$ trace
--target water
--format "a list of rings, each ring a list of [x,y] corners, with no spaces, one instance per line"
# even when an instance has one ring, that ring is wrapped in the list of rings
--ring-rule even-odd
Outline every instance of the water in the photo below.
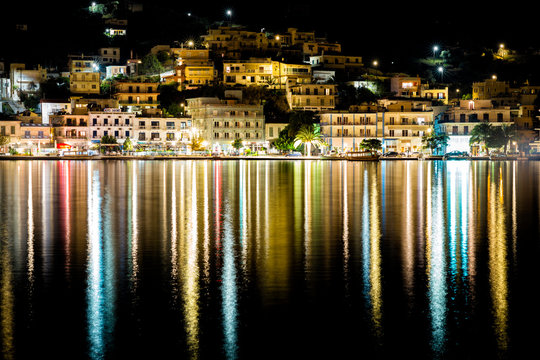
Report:
[[[0,161],[0,313],[2,358],[109,359],[300,359],[399,358],[409,356],[419,359],[519,359],[537,348],[540,314],[537,297],[540,245],[540,162],[397,161],[376,163],[328,161],[199,161]]]

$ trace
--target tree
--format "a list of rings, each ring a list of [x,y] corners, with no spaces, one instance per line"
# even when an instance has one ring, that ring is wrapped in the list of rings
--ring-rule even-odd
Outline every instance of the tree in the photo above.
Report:
[[[189,146],[190,146],[192,151],[200,151],[205,149],[205,147],[203,144],[204,140],[202,137],[198,136],[194,136],[191,140]]]
[[[0,135],[0,149],[1,149],[10,143],[10,136],[4,135]]]
[[[444,148],[448,145],[449,137],[448,135],[444,134],[431,134],[429,135],[424,135],[422,138],[423,147],[425,148],[429,148],[433,154],[439,153],[440,149]]]
[[[127,136],[123,144],[123,150],[129,152],[133,151],[133,144],[130,138],[128,137]]]
[[[296,148],[294,145],[294,137],[290,136],[289,133],[288,126],[281,130],[277,139],[273,141],[273,146],[277,149],[282,151],[286,151],[295,150]]]
[[[162,72],[163,71],[163,67],[162,65],[155,54],[149,54],[145,55],[142,59],[141,68],[141,73],[147,75],[154,74],[158,74]]]
[[[232,147],[236,149],[237,151],[241,148],[243,147],[242,140],[240,138],[236,138],[232,143]]]
[[[488,138],[490,135],[492,126],[486,121],[485,121],[480,124],[476,125],[471,131],[471,137],[469,141],[470,145],[477,144],[484,145],[485,148],[487,145]]]
[[[322,135],[320,131],[320,126],[316,124],[311,124],[309,125],[303,125],[297,133],[295,139],[294,146],[297,147],[301,144],[306,145],[306,156],[311,156],[311,146],[322,146],[323,144]]]
[[[502,126],[494,126],[490,128],[489,133],[486,139],[486,147],[490,149],[496,149],[500,148],[504,145],[506,148],[507,140],[505,137],[505,134],[503,133]]]
[[[382,143],[380,140],[376,139],[363,139],[359,146],[361,149],[373,152],[375,152],[380,149],[382,149]]]
[[[506,155],[507,151],[507,147],[509,142],[516,138],[516,128],[514,124],[510,125],[504,125],[500,126],[500,130],[501,132],[500,136],[504,139],[504,152]]]

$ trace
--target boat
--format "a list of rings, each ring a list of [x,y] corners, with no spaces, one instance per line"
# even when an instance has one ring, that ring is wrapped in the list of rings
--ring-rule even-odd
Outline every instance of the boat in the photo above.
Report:
[[[350,161],[379,161],[379,155],[376,153],[369,151],[360,151],[358,152],[349,152],[345,154],[343,158]]]
[[[459,151],[451,151],[453,152],[446,153],[443,157],[444,160],[469,160],[470,158],[469,154],[465,152]]]

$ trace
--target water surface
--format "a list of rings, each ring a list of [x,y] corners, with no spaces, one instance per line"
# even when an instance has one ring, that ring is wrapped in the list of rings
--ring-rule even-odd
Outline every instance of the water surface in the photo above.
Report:
[[[335,161],[225,161],[197,160],[181,161],[0,161],[0,313],[2,358],[122,359],[133,358],[176,359],[400,358],[437,359],[520,358],[537,347],[540,315],[536,293],[539,279],[540,231],[540,162],[399,161],[374,163]]]

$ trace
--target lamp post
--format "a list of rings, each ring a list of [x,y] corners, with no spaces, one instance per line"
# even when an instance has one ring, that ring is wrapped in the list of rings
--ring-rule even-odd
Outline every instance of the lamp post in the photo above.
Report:
[[[439,49],[440,48],[436,45],[434,46],[433,47],[433,56],[435,59],[436,55],[436,54]]]
[[[439,66],[438,69],[437,69],[440,74],[441,79],[442,81],[443,71],[444,73],[444,68],[441,66]]]
[[[226,14],[229,20],[229,27],[231,24],[232,10],[228,9],[226,12]]]

